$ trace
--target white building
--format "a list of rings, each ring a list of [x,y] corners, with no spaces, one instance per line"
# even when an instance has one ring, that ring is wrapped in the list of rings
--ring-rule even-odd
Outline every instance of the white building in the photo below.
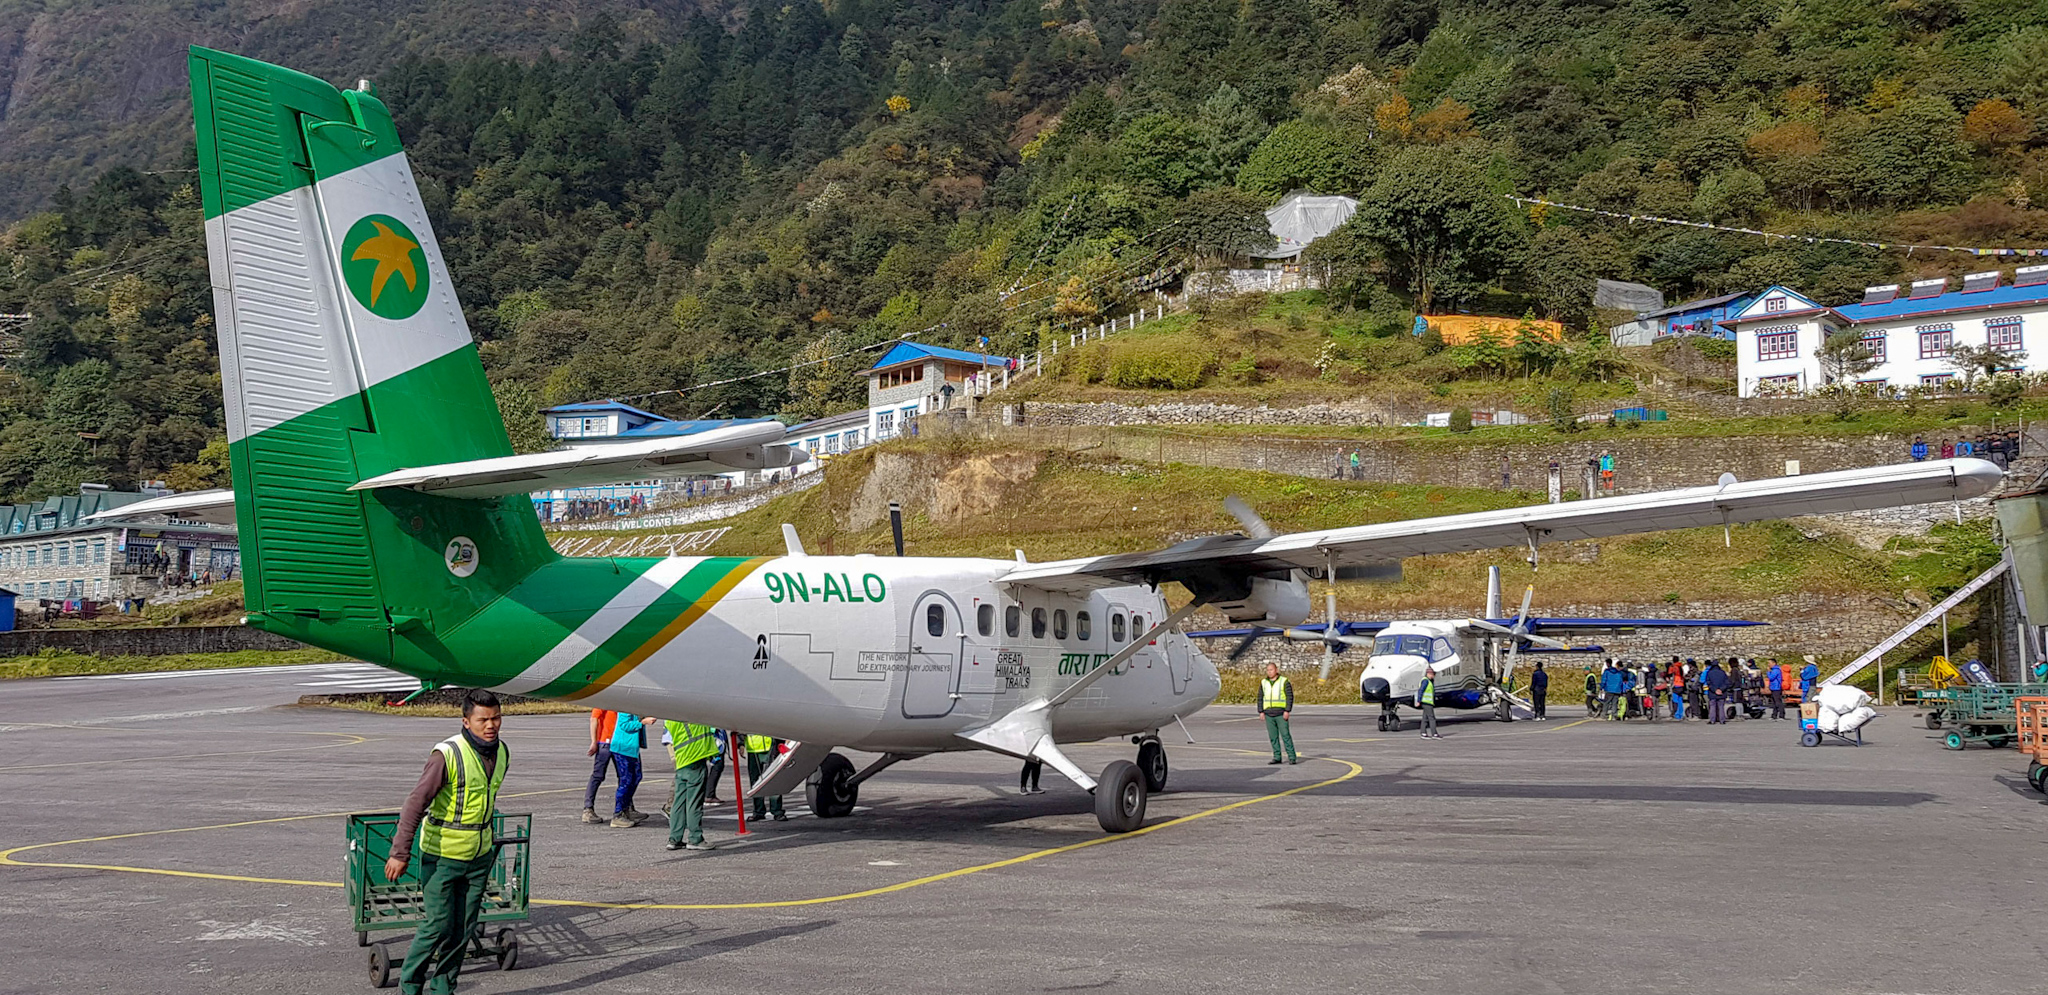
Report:
[[[881,441],[907,432],[918,416],[946,410],[969,394],[984,395],[999,384],[1007,383],[1008,372],[1014,364],[1010,358],[904,341],[895,345],[865,372],[869,382],[867,441]]]
[[[1736,332],[1740,397],[1799,392],[1827,386],[1818,351],[1827,338],[1843,330],[1856,329],[1878,365],[1856,377],[1856,383],[1898,388],[1939,385],[1961,374],[1948,360],[1955,345],[1994,346],[2025,356],[2018,368],[2029,372],[2048,371],[2048,342],[2028,343],[2048,330],[2048,265],[2018,268],[2009,284],[2002,270],[1971,274],[1954,290],[1944,278],[1914,282],[1903,295],[1897,285],[1868,288],[1861,303],[1827,307],[1784,287],[1772,286],[1736,316],[1720,323]]]

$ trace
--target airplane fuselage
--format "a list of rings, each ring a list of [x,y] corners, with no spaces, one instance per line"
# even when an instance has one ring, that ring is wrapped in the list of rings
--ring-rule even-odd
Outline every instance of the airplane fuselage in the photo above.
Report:
[[[1465,709],[1491,706],[1479,640],[1461,634],[1459,624],[1451,620],[1392,621],[1375,636],[1375,646],[1360,677],[1360,698],[1362,702],[1396,706],[1413,704],[1427,668],[1436,669],[1435,707]]]
[[[502,690],[872,752],[912,755],[975,747],[956,737],[1036,698],[1050,697],[1130,644],[1169,611],[1157,591],[1135,585],[1064,594],[997,584],[1015,562],[988,559],[861,556],[778,556],[745,560],[669,559],[649,567],[641,582],[619,592],[520,674],[495,685]],[[1215,667],[1184,634],[1170,629],[1052,715],[1053,734],[1060,743],[1155,731],[1208,705],[1221,688]],[[728,577],[684,602],[662,603],[664,594],[688,585],[684,578],[731,563]],[[624,647],[605,629],[626,617],[654,634],[639,646]],[[587,648],[608,648],[610,656],[585,665],[576,658]]]

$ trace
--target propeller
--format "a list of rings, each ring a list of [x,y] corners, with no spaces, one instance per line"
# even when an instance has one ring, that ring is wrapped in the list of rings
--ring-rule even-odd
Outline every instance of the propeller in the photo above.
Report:
[[[1571,645],[1564,641],[1535,634],[1530,631],[1529,612],[1533,597],[1533,585],[1528,585],[1517,616],[1512,626],[1504,626],[1487,619],[1466,619],[1467,626],[1501,634],[1510,638],[1506,671],[1502,676],[1501,685],[1507,686],[1519,662],[1519,654],[1524,643],[1543,646],[1554,649],[1569,650]]]
[[[1260,637],[1278,634],[1290,640],[1320,642],[1324,647],[1324,658],[1319,674],[1319,681],[1326,681],[1334,661],[1334,655],[1353,646],[1371,647],[1373,642],[1370,638],[1342,634],[1336,612],[1334,584],[1326,591],[1326,617],[1328,621],[1322,632],[1295,627],[1283,629],[1254,629],[1232,649],[1227,658],[1234,661],[1247,652]],[[1278,534],[1257,512],[1235,494],[1224,498],[1223,506],[1240,524],[1249,538],[1268,539]],[[1305,586],[1309,575],[1301,569],[1290,570],[1290,579]],[[1327,578],[1343,577],[1346,570],[1331,564],[1324,572]]]

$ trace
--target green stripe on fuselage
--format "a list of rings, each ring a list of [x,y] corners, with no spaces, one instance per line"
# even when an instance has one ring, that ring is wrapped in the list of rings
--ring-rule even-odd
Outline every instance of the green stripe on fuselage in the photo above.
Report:
[[[751,562],[753,557],[712,557],[696,565],[623,628],[558,678],[532,693],[536,697],[562,697],[583,689],[603,676],[661,632],[670,623],[702,602],[719,583]],[[657,560],[620,561],[633,564],[635,577]]]

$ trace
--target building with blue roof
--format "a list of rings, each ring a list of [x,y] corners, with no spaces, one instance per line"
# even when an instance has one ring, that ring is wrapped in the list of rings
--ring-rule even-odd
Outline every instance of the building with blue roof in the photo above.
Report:
[[[131,603],[155,597],[169,587],[205,584],[238,576],[239,548],[235,527],[172,519],[165,515],[95,517],[170,491],[159,487],[142,492],[115,491],[101,484],[84,484],[77,493],[0,507],[0,587],[18,593],[26,604],[72,601]]]
[[[971,396],[981,396],[1006,383],[1016,363],[1011,358],[905,341],[895,344],[866,371],[869,382],[868,437],[876,441],[913,431],[917,417],[942,411]]]
[[[1690,301],[1655,310],[1640,312],[1634,320],[1609,328],[1610,339],[1615,346],[1649,345],[1666,338],[1692,336],[1732,339],[1735,333],[1721,323],[1738,315],[1760,296],[1760,292],[1751,291]]]
[[[1820,344],[1844,330],[1856,330],[1877,365],[1855,378],[1858,384],[1893,388],[1940,387],[1962,374],[1949,360],[1955,346],[1994,347],[2016,355],[2015,371],[2048,371],[2048,343],[2028,341],[2048,333],[2048,265],[2018,268],[2010,276],[1998,270],[1969,274],[1956,287],[1944,278],[1868,288],[1858,303],[1828,306],[1782,287],[1772,286],[1738,314],[1719,323],[1736,335],[1740,397],[1802,392],[1828,386],[1819,356]]]

